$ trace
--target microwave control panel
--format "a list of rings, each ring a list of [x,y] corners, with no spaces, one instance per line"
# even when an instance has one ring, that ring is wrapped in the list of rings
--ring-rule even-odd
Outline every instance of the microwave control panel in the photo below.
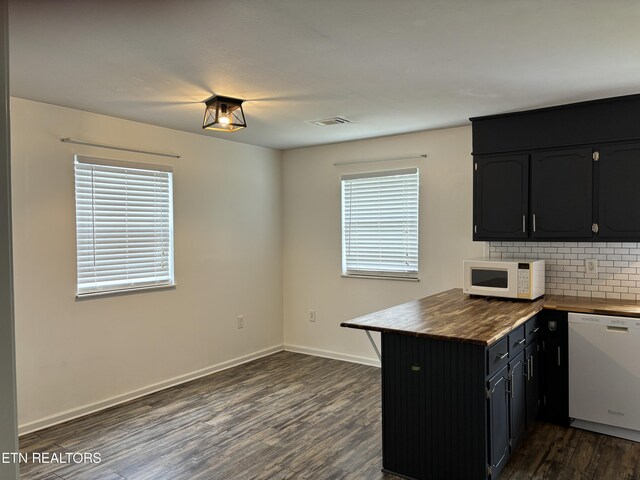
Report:
[[[530,291],[530,269],[525,269],[519,268],[518,271],[517,285],[517,289],[518,295],[528,295]]]

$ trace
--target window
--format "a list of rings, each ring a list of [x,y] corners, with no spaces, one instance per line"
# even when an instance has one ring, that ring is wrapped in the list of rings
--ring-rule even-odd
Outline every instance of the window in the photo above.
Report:
[[[76,229],[77,233],[77,295],[82,295],[174,285],[173,263],[173,230],[172,175],[171,167],[132,163],[75,156]]]
[[[418,170],[414,168],[401,170],[342,176],[342,227],[343,273],[347,275],[362,275],[409,278],[417,279],[418,269]]]

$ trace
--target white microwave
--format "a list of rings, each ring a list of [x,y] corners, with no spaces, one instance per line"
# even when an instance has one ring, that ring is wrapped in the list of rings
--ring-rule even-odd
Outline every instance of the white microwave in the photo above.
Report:
[[[518,299],[524,299],[533,300],[545,294],[545,260],[501,259],[501,260],[481,258],[479,259],[464,260],[464,283],[463,292],[467,294]]]

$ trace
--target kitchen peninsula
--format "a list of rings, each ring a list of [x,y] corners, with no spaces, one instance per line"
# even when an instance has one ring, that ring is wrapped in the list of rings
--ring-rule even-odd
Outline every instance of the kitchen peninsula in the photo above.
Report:
[[[630,302],[550,296],[530,302],[491,299],[464,295],[461,289],[453,289],[344,322],[340,326],[380,332],[382,340],[382,388],[383,470],[411,479],[441,478],[479,479],[496,478],[542,409],[545,419],[568,424],[566,324],[567,311],[640,317],[640,304]]]

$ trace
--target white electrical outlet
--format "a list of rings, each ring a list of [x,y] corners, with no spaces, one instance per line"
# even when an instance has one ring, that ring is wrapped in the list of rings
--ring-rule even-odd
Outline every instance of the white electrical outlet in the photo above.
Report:
[[[239,329],[243,329],[244,327],[244,317],[243,315],[239,315],[237,318],[237,328]]]
[[[316,311],[314,310],[309,310],[309,322],[316,322]]]
[[[585,259],[585,269],[587,274],[597,274],[598,272],[598,263],[597,259]]]

